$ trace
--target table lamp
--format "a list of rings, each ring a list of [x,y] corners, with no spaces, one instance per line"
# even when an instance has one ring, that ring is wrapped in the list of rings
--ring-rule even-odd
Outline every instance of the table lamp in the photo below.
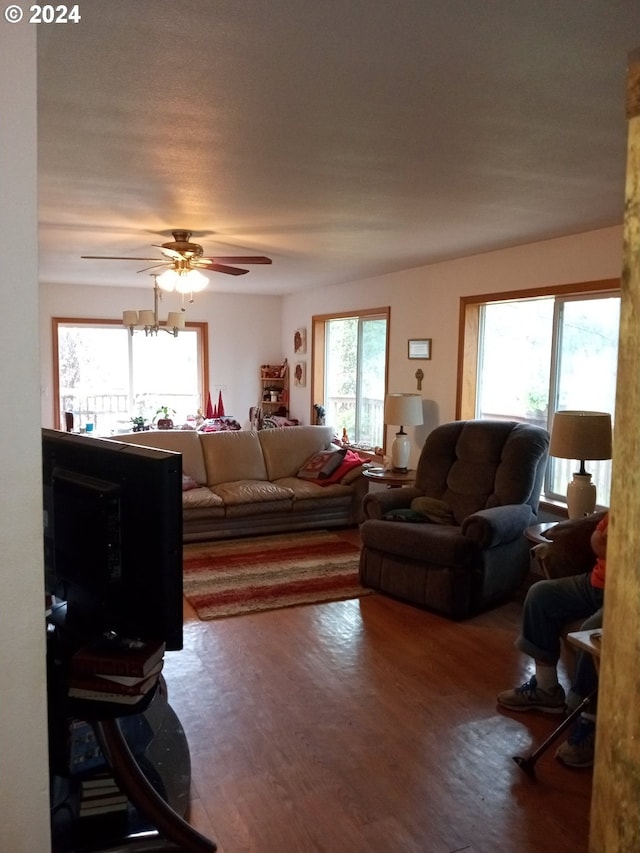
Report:
[[[388,425],[399,425],[401,429],[397,433],[392,445],[391,451],[392,467],[395,472],[407,472],[410,450],[410,439],[403,429],[403,425],[419,425],[423,423],[422,397],[417,394],[391,393],[385,397],[384,412],[384,422]]]
[[[580,470],[574,473],[572,481],[567,485],[567,505],[569,518],[579,518],[594,512],[596,504],[596,487],[591,481],[591,474],[585,470],[585,460],[601,460],[610,459],[612,454],[612,438],[611,415],[603,412],[562,410],[555,412],[552,425],[549,453],[553,457],[580,460]]]

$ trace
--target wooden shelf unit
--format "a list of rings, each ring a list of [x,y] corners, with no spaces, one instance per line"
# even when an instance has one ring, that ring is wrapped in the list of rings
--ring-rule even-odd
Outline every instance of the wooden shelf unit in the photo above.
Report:
[[[260,368],[260,405],[265,415],[272,415],[277,414],[287,417],[289,412],[289,372],[287,360],[282,364],[263,364]]]

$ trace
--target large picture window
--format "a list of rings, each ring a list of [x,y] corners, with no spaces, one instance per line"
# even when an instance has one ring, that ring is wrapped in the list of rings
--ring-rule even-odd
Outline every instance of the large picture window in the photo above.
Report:
[[[616,383],[620,298],[616,282],[597,282],[549,292],[523,295],[511,294],[506,298],[479,297],[463,301],[462,369],[459,390],[459,417],[500,418],[533,423],[550,429],[554,411],[571,409],[614,412]],[[576,461],[550,457],[543,496],[551,500],[564,500],[567,484],[576,468]],[[596,485],[599,503],[609,505],[611,461],[589,461],[587,467]]]
[[[208,383],[207,323],[191,323],[176,337],[162,333],[151,337],[138,332],[133,335],[117,321],[53,318],[55,425],[64,428],[64,412],[73,412],[75,429],[83,429],[87,423],[93,423],[95,432],[103,436],[132,430],[132,417],[142,417],[151,424],[159,408],[164,406],[175,411],[174,422],[183,422],[201,408]]]
[[[313,317],[313,366],[312,403],[324,406],[326,423],[333,426],[341,436],[345,430],[351,443],[367,449],[383,446],[384,436],[383,413],[387,374],[387,345],[389,312],[386,308],[347,314]]]

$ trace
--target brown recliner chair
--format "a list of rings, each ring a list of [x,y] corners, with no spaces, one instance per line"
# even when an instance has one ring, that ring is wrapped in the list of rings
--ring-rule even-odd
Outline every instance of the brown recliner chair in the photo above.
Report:
[[[530,567],[529,547],[523,535],[525,528],[537,521],[537,512],[548,453],[549,432],[536,426],[511,421],[475,420],[448,423],[434,429],[426,440],[417,466],[415,486],[369,493],[363,500],[364,521],[361,525],[360,583],[416,605],[421,605],[455,619],[466,618],[505,600],[520,586]]]

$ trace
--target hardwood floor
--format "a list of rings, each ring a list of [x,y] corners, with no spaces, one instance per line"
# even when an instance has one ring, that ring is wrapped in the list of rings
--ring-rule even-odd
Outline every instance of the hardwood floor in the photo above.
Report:
[[[185,603],[185,650],[166,654],[165,673],[170,700],[188,736],[192,766],[192,825],[217,842],[220,853],[454,853],[526,853],[535,851],[577,853],[588,850],[591,771],[571,771],[554,760],[552,747],[539,761],[534,782],[511,760],[514,754],[528,754],[551,733],[559,719],[535,713],[509,715],[496,709],[495,696],[500,689],[519,683],[527,676],[529,663],[512,645],[519,624],[520,604],[516,601],[465,622],[455,623],[379,594],[358,600],[300,607],[200,623]]]

